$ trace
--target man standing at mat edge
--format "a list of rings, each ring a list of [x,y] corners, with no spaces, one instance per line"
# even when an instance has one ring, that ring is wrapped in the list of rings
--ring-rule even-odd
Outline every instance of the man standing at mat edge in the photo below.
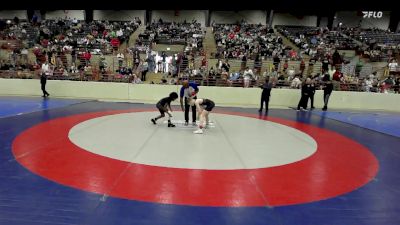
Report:
[[[50,94],[46,91],[47,75],[49,75],[49,71],[50,69],[47,61],[42,65],[41,72],[40,81],[41,85],[41,89],[43,93],[43,96],[41,97],[48,97],[49,95]]]
[[[196,126],[196,107],[195,105],[191,107],[189,103],[189,98],[197,99],[197,94],[199,91],[197,84],[187,81],[189,80],[185,80],[182,82],[182,86],[180,90],[180,100],[181,108],[185,113],[185,126],[187,126],[189,121],[189,109],[192,108],[192,118],[193,126]],[[185,100],[185,106],[183,106],[183,100]]]
[[[265,112],[267,113],[269,109],[269,101],[271,93],[271,89],[272,89],[274,84],[270,80],[269,76],[267,76],[265,80],[265,83],[261,86],[260,87],[262,90],[261,98],[261,102],[259,112],[262,112],[264,103],[265,103]]]

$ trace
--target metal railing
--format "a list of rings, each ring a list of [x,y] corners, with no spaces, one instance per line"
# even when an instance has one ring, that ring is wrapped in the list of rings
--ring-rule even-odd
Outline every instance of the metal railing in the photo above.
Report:
[[[64,73],[54,72],[46,78],[49,80],[57,80],[80,81],[109,82],[115,82],[130,83],[134,80],[134,75],[123,75],[116,73],[109,72],[105,73],[101,73],[98,69],[93,69],[89,71],[80,71],[76,73],[69,73],[66,75],[62,74]],[[218,73],[217,75],[204,77],[200,76],[196,76],[188,77],[189,81],[197,83],[198,85],[205,86],[232,87],[247,87],[251,88],[258,87],[264,83],[263,79],[250,79],[248,85],[245,84],[245,80],[242,76],[235,80],[231,80]],[[363,80],[359,80],[358,82],[341,82],[333,81],[335,91],[345,91],[362,92],[366,91],[382,93],[392,92],[399,93],[399,85],[393,84],[394,85],[389,85],[382,82],[375,83],[372,87],[367,88]],[[33,71],[24,71],[4,70],[0,70],[0,78],[7,79],[40,79],[40,69]],[[275,83],[275,88],[280,88],[293,89],[291,86],[291,81],[283,80],[277,80]],[[317,90],[321,90],[324,82],[314,82],[315,86]],[[187,79],[182,77],[177,80],[177,84],[180,84],[182,80]]]

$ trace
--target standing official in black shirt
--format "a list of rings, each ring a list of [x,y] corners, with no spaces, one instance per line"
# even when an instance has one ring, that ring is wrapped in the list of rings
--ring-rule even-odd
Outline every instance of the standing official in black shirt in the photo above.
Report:
[[[312,79],[310,84],[309,91],[309,96],[311,103],[311,109],[312,109],[316,108],[314,106],[314,97],[316,89],[315,85],[315,81],[316,80]]]
[[[331,80],[330,79],[329,75],[327,75],[323,78],[324,84],[323,88],[324,94],[324,107],[321,109],[324,111],[328,110],[327,109],[328,102],[331,94],[333,90],[333,85]]]
[[[311,79],[309,78],[307,78],[304,84],[302,84],[301,94],[301,98],[299,102],[297,107],[297,111],[301,110],[300,109],[305,111],[307,108],[308,103],[308,99],[310,95],[311,85]]]
[[[41,97],[48,97],[49,95],[50,94],[46,91],[47,75],[44,73],[43,72],[40,78],[41,88],[41,89],[43,93],[43,96]]]
[[[267,76],[264,84],[261,86],[260,87],[262,90],[261,98],[261,102],[259,112],[262,112],[264,103],[265,103],[265,108],[267,113],[268,112],[269,106],[269,102],[271,90],[273,86],[273,84],[270,80],[269,76]]]

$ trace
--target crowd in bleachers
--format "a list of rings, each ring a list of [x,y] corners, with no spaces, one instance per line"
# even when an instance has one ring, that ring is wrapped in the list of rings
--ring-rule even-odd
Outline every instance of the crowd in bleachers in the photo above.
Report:
[[[76,74],[78,72],[82,73],[91,72],[98,70],[97,65],[91,65],[91,61],[92,55],[104,55],[116,53],[121,43],[125,42],[128,43],[130,36],[137,28],[141,23],[140,18],[136,18],[133,21],[125,22],[93,21],[88,23],[74,19],[62,20],[46,20],[39,22],[35,21],[29,22],[20,22],[16,19],[13,21],[2,21],[0,28],[0,37],[4,40],[2,48],[11,51],[9,55],[9,60],[3,60],[1,64],[2,70],[25,70],[36,71],[46,62],[50,63],[49,67],[54,75],[64,75],[65,78],[68,73]],[[33,53],[35,60],[29,60],[29,54],[30,50]],[[11,48],[9,43],[16,43]],[[102,60],[98,63],[101,64]]]
[[[125,22],[93,21],[89,23],[88,23],[74,19],[70,20],[45,20],[40,23],[13,23],[6,26],[0,31],[2,39],[16,39],[27,42],[28,46],[27,47],[39,46],[46,50],[59,49],[66,51],[73,48],[78,49],[84,49],[89,51],[93,54],[108,54],[113,47],[118,47],[119,44],[129,40],[130,35],[135,31],[141,22],[139,18],[134,20],[135,21]]]
[[[201,24],[194,20],[190,22],[177,23],[173,22],[164,22],[161,18],[158,22],[154,22],[146,26],[144,33],[140,34],[136,44],[137,44],[138,48],[144,51],[150,47],[153,43],[158,44],[185,45],[185,52],[201,52],[203,48],[204,29],[201,26]]]
[[[397,33],[386,30],[376,29],[346,28],[345,29],[341,29],[341,31],[347,35],[360,41],[368,45],[372,48],[376,47],[379,48],[386,48],[399,49],[400,47],[400,33]]]
[[[281,58],[290,57],[295,58],[295,55],[290,55],[289,51],[292,50],[288,47],[283,45],[282,38],[275,34],[273,30],[267,26],[259,24],[248,24],[243,22],[239,24],[213,24],[213,30],[215,39],[217,46],[217,53],[215,54],[215,58],[247,60],[248,59],[254,59],[259,56],[265,59],[277,56]]]
[[[390,61],[394,54],[400,52],[400,33],[397,33],[385,30],[377,29],[371,29],[351,28],[345,27],[347,28],[341,28],[340,31],[352,38],[356,39],[364,44],[363,52],[364,56],[370,58],[371,61]]]
[[[326,28],[311,27],[301,26],[276,26],[275,29],[295,44],[304,53],[312,57],[316,57],[322,59],[327,55],[331,54],[336,50],[356,50],[359,46],[355,41],[348,37],[345,37],[341,32],[335,31],[331,31]]]

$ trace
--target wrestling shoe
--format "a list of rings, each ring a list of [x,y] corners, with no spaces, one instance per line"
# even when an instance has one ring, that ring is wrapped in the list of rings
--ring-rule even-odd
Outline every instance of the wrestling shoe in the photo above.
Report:
[[[203,134],[203,130],[201,129],[199,129],[193,132],[195,134]]]

